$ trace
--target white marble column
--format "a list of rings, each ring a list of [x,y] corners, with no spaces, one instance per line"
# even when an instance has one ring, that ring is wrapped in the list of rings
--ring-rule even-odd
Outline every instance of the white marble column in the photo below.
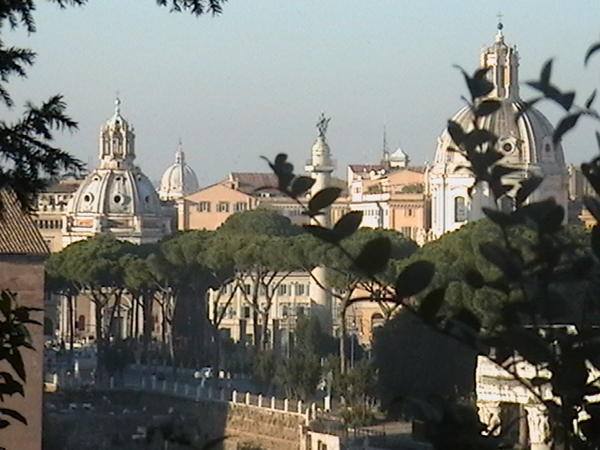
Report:
[[[523,405],[527,413],[527,418],[530,446],[531,450],[549,450],[551,447],[551,437],[550,426],[547,409],[543,406],[538,404],[533,404],[529,405]]]
[[[500,434],[501,430],[501,409],[500,402],[482,401],[477,402],[478,412],[480,420],[487,426],[487,429],[490,434],[496,436]]]

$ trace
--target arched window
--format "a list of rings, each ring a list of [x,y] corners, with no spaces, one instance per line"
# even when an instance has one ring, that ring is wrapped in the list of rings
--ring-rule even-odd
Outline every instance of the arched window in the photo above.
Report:
[[[371,331],[372,331],[376,328],[384,325],[384,318],[382,314],[378,313],[374,313],[371,317]]]
[[[457,196],[459,197],[455,197],[454,204],[454,212],[455,222],[463,222],[467,220],[467,211],[465,197],[461,196]]]

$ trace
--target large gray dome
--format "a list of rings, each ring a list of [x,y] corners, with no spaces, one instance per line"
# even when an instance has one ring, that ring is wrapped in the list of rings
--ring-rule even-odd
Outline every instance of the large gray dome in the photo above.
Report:
[[[164,213],[158,196],[151,182],[133,162],[135,158],[135,136],[133,127],[122,117],[120,110],[120,102],[117,100],[114,114],[101,129],[99,147],[100,166],[89,174],[81,184],[69,203],[65,237],[65,245],[78,240],[86,238],[98,233],[110,233],[121,239],[136,243],[154,242],[170,232],[170,218]]]
[[[480,121],[480,127],[493,132],[499,138],[497,147],[505,155],[502,162],[509,165],[515,165],[525,170],[541,171],[540,175],[545,174],[552,174],[564,171],[565,163],[563,150],[560,144],[554,145],[552,141],[553,127],[545,116],[539,111],[532,107],[523,112],[524,102],[510,99],[504,99],[499,110]],[[439,138],[434,161],[434,169],[440,169],[449,165],[457,167],[465,164],[466,160],[461,154],[451,150],[455,146],[448,132],[444,130]],[[450,119],[459,124],[467,132],[473,130],[473,116],[468,107],[464,107]]]

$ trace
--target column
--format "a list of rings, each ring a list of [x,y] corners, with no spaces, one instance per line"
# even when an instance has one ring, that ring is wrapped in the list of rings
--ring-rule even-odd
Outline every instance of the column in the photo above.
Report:
[[[533,404],[524,406],[527,413],[527,421],[529,433],[530,450],[550,450],[551,446],[551,439],[550,426],[547,409],[542,404]]]
[[[479,418],[487,427],[488,434],[496,436],[499,435],[501,431],[501,409],[500,402],[481,401],[477,402]]]

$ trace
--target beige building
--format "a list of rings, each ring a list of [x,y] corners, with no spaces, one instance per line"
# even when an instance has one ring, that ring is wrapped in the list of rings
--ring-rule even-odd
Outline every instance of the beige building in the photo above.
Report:
[[[272,209],[289,218],[294,223],[298,224],[307,223],[307,217],[303,215],[301,206],[272,187],[277,185],[277,177],[271,173],[243,173],[235,172],[229,174],[226,179],[192,193],[177,201],[177,209],[178,227],[179,231],[192,230],[215,230],[230,216],[235,213],[258,208]],[[346,197],[341,197],[332,208],[332,219],[336,220],[349,210]],[[344,186],[343,181],[334,179],[333,184],[339,186]]]
[[[298,318],[310,315],[314,304],[311,300],[310,293],[310,277],[308,273],[302,272],[295,272],[285,276],[277,277],[271,285],[275,288],[273,293],[269,310],[269,322],[267,326],[269,330],[270,342],[273,347],[285,351],[288,347],[290,334],[294,330]],[[254,314],[247,297],[252,289],[250,283],[241,283],[231,282],[221,293],[220,297],[218,291],[210,291],[208,299],[209,311],[209,317],[213,318],[216,311],[219,315],[224,312],[219,328],[226,336],[230,337],[235,341],[249,344],[253,343],[254,321]],[[261,288],[259,292],[259,304],[265,306],[268,300],[265,289]]]
[[[425,169],[416,167],[401,168],[390,171],[383,166],[375,166],[351,165],[348,169],[348,176],[349,206],[351,210],[363,211],[362,227],[393,229],[398,231],[422,245],[427,239],[430,226],[429,199],[427,191],[427,173]]]
[[[52,253],[60,251],[63,247],[63,231],[66,224],[67,214],[67,205],[81,184],[82,180],[74,179],[64,179],[56,182],[47,187],[44,191],[37,196],[34,207],[35,211],[33,218],[34,222],[39,230],[47,246]]]

